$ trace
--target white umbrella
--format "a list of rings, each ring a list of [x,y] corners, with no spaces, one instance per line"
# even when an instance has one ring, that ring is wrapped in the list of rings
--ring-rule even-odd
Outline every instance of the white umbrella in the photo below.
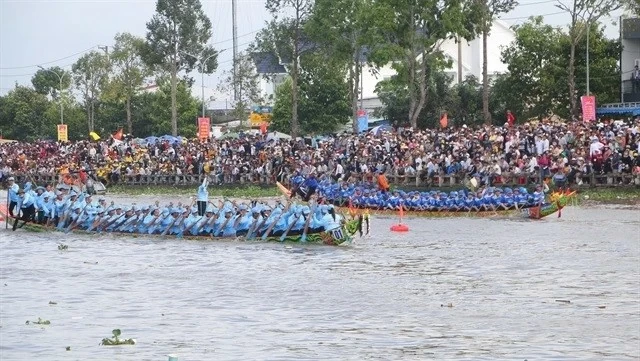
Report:
[[[269,132],[267,136],[267,140],[285,139],[289,139],[293,138],[289,135],[281,132]]]

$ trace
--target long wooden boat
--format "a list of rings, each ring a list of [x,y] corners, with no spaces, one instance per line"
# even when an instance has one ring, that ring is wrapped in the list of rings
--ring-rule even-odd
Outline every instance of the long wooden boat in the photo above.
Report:
[[[494,210],[469,211],[464,210],[454,211],[450,210],[432,211],[403,210],[403,216],[408,217],[442,218],[453,217],[484,218],[509,218],[540,219],[556,213],[560,216],[562,210],[568,203],[568,198],[564,197],[550,203],[545,203],[541,205],[522,208],[514,208]],[[342,205],[339,209],[352,214],[356,214],[364,212],[375,215],[392,216],[398,216],[399,210],[363,208],[352,208]]]
[[[308,233],[304,242],[336,246],[345,245],[349,245],[358,234],[362,235],[363,216],[358,216],[344,222],[340,227],[329,231],[325,231],[314,233]],[[211,241],[220,240],[230,240],[247,239],[246,236],[230,237],[214,237],[210,235],[200,235],[196,236],[190,235],[167,235],[140,233],[114,232],[105,232],[105,233],[123,236],[136,237],[155,237],[174,238],[178,237],[182,239],[195,240]],[[291,242],[302,243],[302,235],[299,231],[298,233],[290,232],[282,241],[280,236],[272,236],[266,237],[265,241],[274,242]],[[21,229],[32,232],[60,232],[54,227],[28,222]],[[98,232],[80,229],[76,229],[72,232],[83,234],[98,234]],[[10,226],[15,222],[15,218],[9,217],[0,210],[0,215],[8,218]],[[263,241],[260,234],[253,239],[257,241]]]
[[[403,209],[403,216],[416,217],[438,218],[451,217],[466,217],[485,218],[500,217],[511,218],[540,219],[556,213],[560,216],[563,208],[568,205],[575,192],[569,193],[552,193],[549,197],[549,202],[538,205],[529,205],[522,207],[512,207],[507,209],[485,210],[450,210],[444,209],[435,211],[431,210],[421,210]],[[367,208],[368,207],[353,207],[348,205],[348,200],[328,199],[325,198],[324,201],[338,207],[341,212],[348,212],[353,216],[361,213],[394,216],[398,215],[399,210]],[[291,197],[291,191],[285,186],[278,182],[277,186],[281,193],[287,197]]]

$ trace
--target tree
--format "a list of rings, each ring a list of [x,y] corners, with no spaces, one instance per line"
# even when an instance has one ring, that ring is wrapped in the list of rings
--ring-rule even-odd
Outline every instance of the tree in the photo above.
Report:
[[[481,28],[483,47],[482,102],[482,106],[484,122],[487,124],[491,124],[491,114],[489,110],[489,81],[488,77],[487,44],[488,37],[495,18],[498,15],[502,13],[506,13],[514,9],[518,4],[517,0],[480,0],[481,2],[480,12],[482,20],[480,26]]]
[[[346,70],[324,55],[316,54],[309,54],[302,58],[302,69],[299,80],[299,110],[301,131],[305,134],[325,134],[334,132],[349,120],[350,112],[350,106],[348,85],[345,81]],[[276,97],[270,129],[286,132],[292,115],[292,82],[290,78],[284,83],[279,86],[276,92]]]
[[[72,79],[71,74],[57,66],[56,66],[45,69],[39,69],[34,75],[31,80],[31,82],[36,92],[44,95],[48,95],[55,99],[57,98],[62,89],[66,89],[71,85]]]
[[[452,79],[442,70],[451,65],[439,52],[428,56],[425,63],[425,82],[424,87],[425,97],[429,99],[416,122],[416,127],[432,127],[439,126],[438,121],[442,112],[446,111],[455,116],[456,110],[460,105],[460,101],[450,84]],[[386,80],[379,82],[376,88],[376,92],[384,106],[382,114],[397,126],[408,125],[410,97],[407,81],[408,73],[404,68],[406,64],[398,62],[394,64],[397,74]]]
[[[493,116],[500,118],[504,123],[504,113],[507,108],[517,114],[519,119],[540,118],[553,114],[568,118],[572,114],[569,105],[569,94],[557,85],[567,83],[571,49],[571,40],[569,35],[561,29],[543,24],[541,17],[530,19],[527,23],[515,27],[516,40],[501,52],[502,61],[508,64],[509,73],[499,76],[492,86],[491,97]],[[618,60],[621,48],[619,40],[606,39],[602,27],[595,23],[591,25],[590,40],[590,61],[591,91],[597,96],[598,102],[612,102],[618,99],[620,72]],[[586,36],[576,46],[575,62],[576,90],[586,92]]]
[[[92,51],[80,57],[72,67],[73,76],[77,87],[80,91],[84,100],[87,117],[88,132],[95,131],[95,111],[96,105],[102,91],[105,87],[107,83],[110,64],[107,56],[95,51]]]
[[[177,76],[179,71],[191,72],[197,60],[191,54],[199,55],[202,59],[209,58],[208,64],[201,64],[201,72],[212,73],[217,68],[217,60],[216,51],[211,47],[205,45],[212,36],[211,22],[202,9],[202,5],[199,0],[158,0],[156,4],[156,12],[151,20],[147,24],[146,44],[143,58],[149,66],[158,68],[169,73],[171,88],[171,134],[175,136],[178,132],[178,107],[177,100],[178,80]]]
[[[569,6],[558,0],[556,6],[570,15],[569,31],[570,45],[570,56],[568,66],[568,83],[570,112],[574,119],[577,119],[579,115],[579,109],[577,101],[575,70],[576,46],[587,33],[590,24],[597,23],[601,17],[606,16],[612,12],[622,7],[623,3],[619,0],[574,0]]]
[[[521,25],[515,26],[516,40],[502,51],[501,56],[502,61],[508,65],[509,75],[498,77],[493,91],[504,98],[496,101],[522,117],[544,117],[554,112],[557,108],[560,91],[558,84],[562,79],[566,79],[566,65],[561,59],[562,45],[562,33],[560,29],[544,24],[542,17],[536,17]]]
[[[288,70],[291,78],[291,93],[292,99],[291,103],[290,134],[295,138],[300,134],[300,127],[298,113],[299,91],[298,82],[300,57],[309,47],[308,37],[304,34],[304,24],[310,15],[313,5],[313,0],[266,0],[265,8],[272,14],[273,20],[258,34],[254,48],[264,52],[275,53],[281,61],[290,65]]]
[[[622,2],[625,9],[631,12],[636,15],[640,15],[640,0],[623,0]]]
[[[152,92],[146,92],[136,95],[133,100],[133,117],[142,121],[136,122],[133,129],[134,134],[159,136],[167,134],[172,130],[171,115],[171,82],[169,78],[161,78],[157,80],[158,89]],[[191,94],[190,88],[185,80],[180,80],[177,84],[176,89],[177,111],[179,115],[177,121],[178,131],[178,135],[190,138],[195,137],[197,129],[196,124],[197,118],[199,113],[200,101]]]
[[[367,19],[371,11],[371,2],[364,0],[316,0],[311,17],[305,25],[305,31],[315,43],[319,44],[326,53],[334,59],[348,65],[348,77],[349,95],[351,100],[352,128],[354,133],[358,133],[358,96],[360,92],[360,75],[365,58],[366,46],[371,45],[368,41],[368,23]]]
[[[405,71],[409,97],[409,105],[408,120],[411,127],[416,127],[419,117],[427,102],[428,88],[427,67],[429,55],[439,53],[439,48],[445,39],[451,38],[456,35],[469,39],[474,37],[476,26],[473,22],[475,15],[471,6],[466,6],[467,0],[408,0],[404,1],[390,0],[379,0],[374,3],[374,7],[371,27],[376,30],[372,37],[372,41],[378,45],[371,50],[370,54],[372,62],[378,66],[382,66],[398,60],[404,64],[401,70]]]
[[[247,117],[246,110],[250,105],[261,105],[264,101],[260,86],[260,75],[257,73],[250,54],[248,53],[241,53],[238,57],[235,72],[235,76],[233,70],[224,70],[222,77],[217,89],[224,93],[230,93],[235,89],[239,89],[239,96],[234,105],[236,116],[241,122]]]
[[[0,132],[5,138],[32,141],[37,139],[52,138],[56,135],[56,121],[58,117],[51,119],[46,116],[47,110],[51,104],[44,94],[37,93],[33,88],[22,86],[17,86],[0,99]]]
[[[107,93],[111,99],[120,104],[124,103],[126,114],[127,131],[131,135],[133,130],[132,109],[132,99],[139,90],[142,85],[144,80],[150,73],[143,62],[140,55],[144,47],[144,40],[129,33],[120,33],[115,36],[115,43],[110,58],[115,73],[109,84]]]

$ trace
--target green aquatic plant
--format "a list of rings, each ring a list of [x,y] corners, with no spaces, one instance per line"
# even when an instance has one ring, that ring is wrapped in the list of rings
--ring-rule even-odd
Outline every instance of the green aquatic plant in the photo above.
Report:
[[[67,350],[65,351],[70,351],[71,349],[70,345],[69,347],[68,345],[65,349]]]
[[[68,250],[68,245],[60,244],[58,246],[58,250]]]
[[[38,325],[49,325],[52,323],[48,320],[44,320],[39,317],[38,320],[39,321],[30,321],[28,320],[24,323],[27,325],[31,324]]]
[[[119,329],[114,329],[113,331],[112,329],[113,338],[103,338],[101,342],[101,345],[111,346],[116,345],[135,345],[135,342],[136,343],[134,339],[118,339],[121,334],[121,330]]]

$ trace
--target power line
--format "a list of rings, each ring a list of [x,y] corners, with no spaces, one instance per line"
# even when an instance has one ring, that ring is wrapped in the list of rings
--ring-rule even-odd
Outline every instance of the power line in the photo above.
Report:
[[[536,15],[532,15],[520,17],[502,18],[498,18],[501,20],[515,20],[528,19],[528,18],[540,16],[543,17],[549,16],[562,14],[566,13],[565,11],[561,11],[559,12],[551,13]]]
[[[517,6],[517,7],[526,6],[542,4],[549,3],[554,3],[557,1],[555,0],[547,0],[543,1],[540,1],[528,3],[519,3]]]
[[[19,77],[32,76],[36,74],[37,73],[26,73],[24,74],[0,74],[0,77],[8,78],[11,77]],[[231,62],[233,62],[233,59],[229,59],[231,60],[222,61],[217,64],[223,64]],[[218,50],[218,54],[224,51],[232,49],[232,47],[222,49]],[[242,46],[251,44],[254,41],[250,41],[238,45],[238,46]],[[65,68],[73,65],[73,63],[69,64],[68,64],[58,67]]]
[[[63,60],[85,53],[98,47],[98,45],[97,45],[92,46],[92,47],[68,56],[58,59],[51,61],[41,63],[34,65],[15,67],[0,67],[0,70],[19,69],[23,69],[30,68],[53,63]]]
[[[0,70],[14,70],[32,68],[44,65],[55,63],[62,60],[65,60],[78,55],[83,54],[98,47],[98,45],[96,45],[84,50],[58,59],[33,65],[14,67],[0,67]],[[239,35],[238,38],[245,37],[256,33],[260,31],[261,29]],[[212,43],[209,45],[216,45],[225,43],[234,40],[232,39],[227,39]],[[21,75],[14,75],[17,76],[23,76]]]

